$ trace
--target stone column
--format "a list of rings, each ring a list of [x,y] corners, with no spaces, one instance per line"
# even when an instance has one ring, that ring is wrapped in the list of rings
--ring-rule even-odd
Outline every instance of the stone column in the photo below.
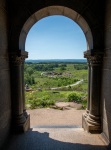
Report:
[[[88,59],[88,91],[87,104],[86,112],[84,113],[84,117],[87,117],[89,113],[90,107],[90,82],[91,84],[90,79],[91,70],[90,61]]]
[[[23,56],[24,58],[22,62],[21,70],[22,72],[22,93],[23,107],[23,112],[25,117],[27,118],[28,117],[28,113],[26,112],[25,103],[25,89],[24,76],[24,62],[25,58],[28,58],[28,52],[24,51],[19,51],[19,55]]]
[[[23,112],[25,117],[27,118],[28,117],[28,113],[26,112],[25,101],[25,90],[24,77],[24,62],[23,60],[22,67],[22,91],[23,105]]]
[[[95,133],[94,132],[98,133],[96,132],[101,132],[101,128],[100,115],[100,96],[101,80],[101,69],[102,59],[102,55],[97,53],[92,54],[94,55],[87,55],[87,58],[90,63],[90,86],[89,90],[90,100],[88,105],[89,109],[89,112],[86,118],[85,117],[83,114],[83,125],[84,129],[90,132],[91,132]]]
[[[11,64],[10,62],[11,74],[11,91],[12,107],[12,126],[13,128],[16,132],[25,131],[28,129],[27,126],[28,122],[27,124],[27,119],[24,114],[23,111],[23,91],[22,86],[23,88],[22,83],[22,64],[25,58],[25,56],[20,54],[21,51],[16,51],[18,52],[12,53],[10,55],[10,60]]]
[[[90,61],[88,61],[88,96],[87,107],[87,111],[89,114],[90,106],[90,85],[91,81],[90,78],[91,72],[91,68]]]

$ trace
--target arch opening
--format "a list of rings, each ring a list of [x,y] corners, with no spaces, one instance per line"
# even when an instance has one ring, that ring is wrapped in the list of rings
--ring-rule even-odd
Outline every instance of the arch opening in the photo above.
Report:
[[[25,48],[27,52],[30,52],[28,59],[37,59],[35,60],[44,59],[83,59],[83,50],[87,48],[86,39],[83,32],[79,26],[73,21],[69,18],[63,16],[57,15],[52,15],[54,16],[49,16],[42,19],[38,22],[34,24],[30,31],[29,31],[26,39]]]
[[[87,50],[89,50],[93,49],[93,38],[90,27],[89,26],[85,20],[80,14],[73,10],[69,8],[62,6],[50,6],[45,8],[44,8],[36,12],[30,17],[29,18],[25,23],[21,31],[19,39],[19,49],[24,51],[25,49],[25,44],[27,35],[32,26],[38,21],[43,18],[50,16],[56,15],[60,15],[65,16],[71,19],[79,25],[84,33],[84,34],[86,38],[87,46]]]
[[[38,89],[41,90],[41,88]],[[73,63],[72,65],[74,65]],[[48,86],[47,84],[46,86]],[[55,91],[54,90],[54,92],[55,92]],[[57,91],[57,93],[58,93],[58,92]],[[45,96],[45,98],[46,98],[46,97]],[[82,113],[83,113],[83,112],[82,111]]]

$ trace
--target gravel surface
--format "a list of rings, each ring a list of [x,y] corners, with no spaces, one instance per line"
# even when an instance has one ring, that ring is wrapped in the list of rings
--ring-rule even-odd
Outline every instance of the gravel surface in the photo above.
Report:
[[[26,111],[30,114],[31,122],[31,127],[40,126],[76,126],[74,125],[78,126],[81,126],[82,124],[82,114],[86,111],[84,110],[77,110],[73,108],[69,109],[61,110],[49,108],[41,108],[43,109],[38,109],[28,110]]]

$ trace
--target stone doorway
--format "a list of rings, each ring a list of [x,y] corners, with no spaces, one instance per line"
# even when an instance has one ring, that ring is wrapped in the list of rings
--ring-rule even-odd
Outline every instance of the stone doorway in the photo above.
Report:
[[[14,53],[11,54],[12,62],[11,67],[12,65],[12,71],[14,71],[14,73],[12,76],[13,78],[17,78],[17,82],[12,84],[13,89],[15,89],[15,93],[18,93],[19,90],[19,94],[13,96],[13,106],[15,106],[16,105],[14,101],[15,97],[18,105],[17,106],[13,108],[13,115],[16,121],[13,122],[15,122],[15,126],[20,127],[24,130],[26,130],[29,126],[29,117],[26,112],[25,108],[24,87],[23,71],[24,65],[24,59],[28,57],[28,53],[25,50],[25,42],[28,32],[34,23],[43,18],[50,15],[63,15],[68,17],[75,21],[82,29],[85,35],[87,43],[87,50],[84,54],[84,57],[87,58],[89,67],[88,90],[88,103],[87,110],[85,114],[83,114],[83,128],[88,131],[91,132],[101,132],[100,113],[100,87],[101,71],[102,57],[102,53],[98,52],[94,48],[93,35],[90,28],[88,24],[82,16],[74,10],[67,7],[61,6],[49,6],[39,10],[29,17],[22,27],[21,32],[19,38],[19,50]]]

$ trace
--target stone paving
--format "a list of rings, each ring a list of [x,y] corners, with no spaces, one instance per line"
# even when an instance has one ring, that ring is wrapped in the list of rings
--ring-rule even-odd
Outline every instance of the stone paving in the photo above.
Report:
[[[88,133],[81,128],[82,116],[82,112],[83,114],[84,110],[77,110],[73,109],[69,110],[64,110],[44,109],[41,109],[37,110],[31,110],[27,111],[30,112],[31,116],[31,126],[32,128],[27,132],[23,134],[15,135],[12,136],[8,142],[3,150],[106,150],[106,146],[104,142],[101,139],[99,134],[92,134]]]

